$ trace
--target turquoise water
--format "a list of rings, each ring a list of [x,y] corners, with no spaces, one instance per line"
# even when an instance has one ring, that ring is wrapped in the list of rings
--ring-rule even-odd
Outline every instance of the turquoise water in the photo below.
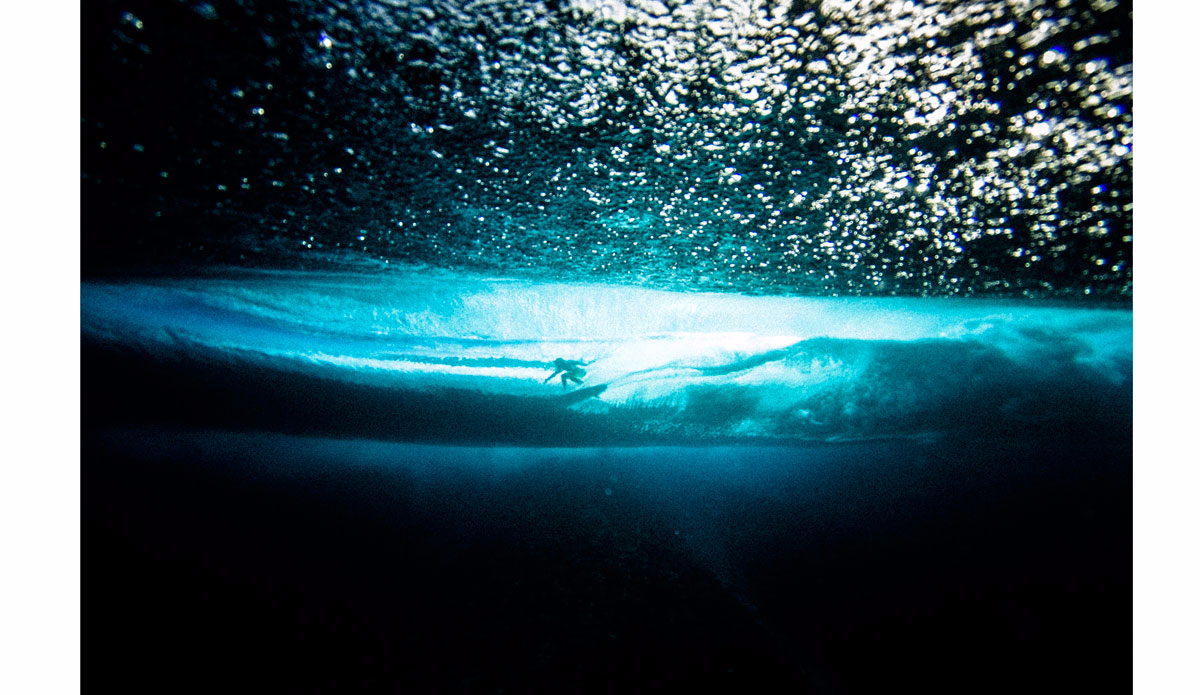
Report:
[[[158,360],[189,359],[217,370],[294,375],[368,393],[375,409],[391,401],[444,399],[453,425],[438,426],[438,439],[520,441],[544,430],[545,416],[560,422],[561,432],[538,434],[566,445],[604,441],[749,442],[827,441],[1003,431],[1004,426],[1046,431],[1078,418],[1117,419],[1127,415],[1131,391],[1132,321],[1129,311],[982,300],[792,298],[673,292],[600,284],[539,283],[446,273],[407,273],[396,271],[371,275],[285,272],[244,272],[187,279],[84,283],[82,297],[84,337],[112,349],[137,349]],[[558,357],[587,362],[584,388],[546,382]],[[375,421],[365,433],[385,438],[422,436],[404,424]],[[492,428],[472,410],[485,404],[487,413],[504,413],[505,429]],[[288,410],[320,419],[320,406],[293,404]]]
[[[82,7],[82,455],[86,680],[131,691],[392,692],[1127,692],[1130,678],[1132,373],[1132,10],[1121,0],[860,2],[257,0],[211,2],[93,1]],[[585,362],[580,385],[554,377],[555,359]]]
[[[781,297],[668,291],[591,283],[550,283],[440,271],[366,273],[242,270],[87,281],[81,286],[85,516],[91,584],[105,589],[95,614],[133,621],[149,634],[178,634],[171,642],[143,641],[140,648],[162,673],[178,673],[213,655],[260,689],[646,692],[660,687],[870,693],[895,681],[947,693],[963,686],[1007,690],[1033,679],[1053,689],[1124,682],[1130,567],[1131,317],[1129,310],[999,300]],[[548,382],[556,357],[587,361],[582,385]],[[225,670],[220,667],[195,681],[216,688]]]

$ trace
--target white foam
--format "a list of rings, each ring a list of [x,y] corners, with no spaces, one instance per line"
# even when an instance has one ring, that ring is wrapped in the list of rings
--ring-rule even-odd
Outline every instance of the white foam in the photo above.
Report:
[[[83,283],[82,295],[83,332],[95,339],[134,343],[145,349],[209,349],[239,360],[381,386],[414,389],[454,388],[509,395],[557,397],[565,392],[558,380],[544,383],[555,357],[587,361],[584,387],[605,385],[607,389],[577,407],[653,406],[720,419],[705,409],[728,409],[733,431],[760,431],[780,418],[819,427],[831,420],[866,423],[929,410],[971,388],[1003,390],[1016,369],[1032,380],[1039,372],[1077,379],[1078,369],[1090,370],[1119,386],[1131,378],[1132,320],[1130,311],[1064,308],[1013,302],[918,299],[826,299],[678,293],[618,286],[537,283],[450,275],[316,276],[300,273],[265,273],[219,278],[179,279],[133,284]]]

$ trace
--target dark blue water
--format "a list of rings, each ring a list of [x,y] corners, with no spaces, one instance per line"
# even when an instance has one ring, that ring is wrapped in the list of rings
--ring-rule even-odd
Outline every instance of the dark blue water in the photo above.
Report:
[[[500,2],[93,2],[84,8],[82,370],[84,681],[131,691],[398,692],[881,692],[1127,691],[1131,680],[1132,271],[1129,10],[1125,3],[912,3]],[[581,362],[580,384],[558,380],[555,358]]]
[[[388,274],[243,270],[184,277],[87,281],[82,285],[86,597],[93,619],[135,624],[136,668],[214,689],[234,672],[253,689],[496,692],[643,691],[666,687],[858,692],[904,683],[932,690],[979,689],[1107,687],[1128,680],[1130,535],[1131,318],[1129,311],[982,300],[796,298],[684,293],[590,284],[553,284],[446,273]],[[546,383],[558,355],[587,361],[582,385]],[[135,666],[107,660],[97,674]]]

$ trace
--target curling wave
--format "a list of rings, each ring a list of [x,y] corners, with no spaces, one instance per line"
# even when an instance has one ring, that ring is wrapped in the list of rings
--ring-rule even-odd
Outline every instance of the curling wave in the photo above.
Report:
[[[567,445],[618,441],[833,440],[1036,428],[1053,430],[1107,421],[1127,413],[1131,386],[1131,312],[960,300],[842,300],[664,292],[621,286],[537,283],[445,273],[361,275],[261,272],[82,285],[84,345],[112,362],[105,372],[137,371],[136,360],[159,365],[184,393],[197,389],[215,408],[193,407],[185,418],[256,429],[313,429],[385,438],[522,441]],[[545,382],[556,356],[585,361],[587,376],[580,388]],[[168,394],[137,399],[170,409]]]

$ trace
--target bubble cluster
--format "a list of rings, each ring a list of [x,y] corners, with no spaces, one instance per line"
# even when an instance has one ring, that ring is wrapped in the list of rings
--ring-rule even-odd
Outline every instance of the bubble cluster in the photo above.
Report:
[[[156,68],[116,38],[97,42],[126,73],[159,69],[208,100],[185,133],[171,133],[150,118],[171,109],[141,94],[150,107],[141,135],[154,176],[143,181],[138,161],[111,165],[120,138],[106,131],[104,98],[85,98],[85,121],[108,146],[85,157],[85,180],[119,176],[142,196],[134,207],[204,220],[165,246],[178,254],[215,253],[293,265],[329,253],[493,271],[750,292],[835,295],[1002,295],[1127,298],[1132,294],[1131,248],[1132,78],[1129,4],[1110,0],[867,0],[768,2],[760,0],[492,0],[423,2],[240,2],[240,14],[187,20],[140,7],[112,13],[109,32],[130,32],[156,53],[156,21],[184,30],[190,20],[209,26],[189,50],[226,52],[183,69]]]

